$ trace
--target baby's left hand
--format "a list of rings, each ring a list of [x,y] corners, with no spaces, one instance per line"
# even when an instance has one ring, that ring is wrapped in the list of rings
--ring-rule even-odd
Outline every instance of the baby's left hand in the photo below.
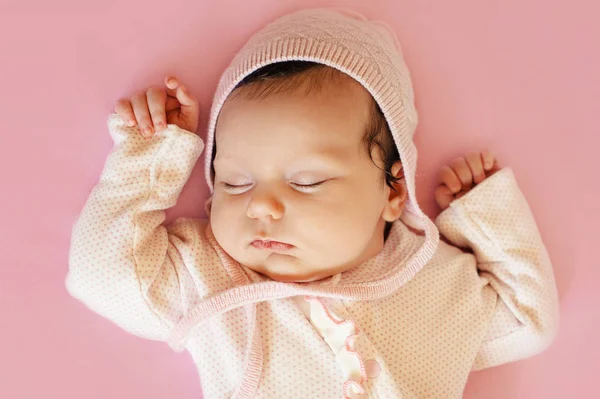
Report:
[[[435,192],[435,198],[442,211],[449,207],[450,203],[456,199],[460,198],[469,192],[473,188],[473,183],[478,184],[501,169],[493,154],[489,150],[485,150],[480,153],[474,152],[469,153],[466,157],[459,157],[455,159],[449,165],[444,165],[438,175],[438,181],[439,185]]]

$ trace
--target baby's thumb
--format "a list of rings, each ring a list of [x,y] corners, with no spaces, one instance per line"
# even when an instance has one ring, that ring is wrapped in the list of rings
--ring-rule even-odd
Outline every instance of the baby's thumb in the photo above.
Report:
[[[438,205],[442,210],[444,210],[449,207],[450,203],[454,200],[454,195],[452,191],[444,184],[439,185],[435,191],[435,198]]]
[[[188,90],[183,84],[182,84],[178,86],[176,93],[176,97],[182,106],[197,106],[197,100]]]
[[[176,93],[176,97],[181,105],[180,107],[181,119],[185,120],[189,126],[188,130],[194,131],[197,129],[199,114],[199,104],[197,98],[187,90],[187,89],[182,83],[177,89]]]
[[[187,88],[178,78],[174,77],[167,76],[165,79],[165,83],[167,87],[167,94],[171,97],[175,97],[180,105],[189,107],[195,105],[197,106],[198,102],[194,95],[189,92]]]

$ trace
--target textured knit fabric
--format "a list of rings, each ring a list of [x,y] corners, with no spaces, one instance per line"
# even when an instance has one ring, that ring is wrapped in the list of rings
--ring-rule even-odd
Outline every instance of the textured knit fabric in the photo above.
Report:
[[[510,168],[501,169],[454,202],[435,219],[435,224],[450,244],[440,240],[432,257],[413,278],[390,295],[370,300],[354,300],[349,297],[364,295],[370,288],[360,283],[403,272],[427,238],[401,221],[395,222],[382,252],[354,269],[314,283],[277,283],[235,262],[218,245],[206,220],[181,218],[166,226],[164,210],[174,205],[204,147],[201,138],[172,124],[149,140],[143,139],[137,127],[130,127],[115,113],[108,119],[109,132],[115,143],[101,176],[74,227],[66,285],[69,292],[93,310],[132,334],[155,340],[168,341],[176,350],[187,349],[197,365],[205,398],[460,398],[469,372],[532,356],[550,345],[559,326],[557,297],[550,259],[538,231],[535,220]],[[328,297],[333,287],[346,287],[345,298]]]

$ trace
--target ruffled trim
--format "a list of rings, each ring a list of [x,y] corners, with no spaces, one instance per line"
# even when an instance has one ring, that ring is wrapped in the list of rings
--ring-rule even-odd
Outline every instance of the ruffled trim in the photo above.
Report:
[[[362,358],[356,349],[355,342],[359,334],[359,330],[353,320],[341,319],[339,320],[335,318],[323,302],[322,299],[312,296],[306,296],[305,298],[307,302],[313,302],[318,304],[328,319],[336,325],[348,325],[351,327],[351,331],[344,341],[344,349],[349,353],[356,357],[359,364],[361,380],[357,381],[350,378],[345,381],[342,386],[342,394],[344,399],[353,399],[350,395],[350,388],[353,388],[357,394],[364,394],[365,392],[364,384],[368,379],[364,362]]]

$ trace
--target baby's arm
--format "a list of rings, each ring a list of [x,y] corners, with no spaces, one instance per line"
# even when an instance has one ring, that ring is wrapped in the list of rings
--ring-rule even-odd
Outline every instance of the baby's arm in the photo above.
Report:
[[[488,335],[475,360],[473,371],[525,358],[541,352],[551,344],[557,332],[559,316],[557,292],[551,262],[528,204],[517,184],[512,169],[504,168],[487,178],[462,197],[452,202],[435,220],[439,230],[451,243],[458,247],[470,248],[476,257],[480,276],[498,295],[495,312],[488,330]]]
[[[93,189],[73,229],[66,286],[70,294],[80,300],[92,310],[109,319],[131,333],[151,339],[166,340],[174,320],[179,317],[181,289],[179,279],[185,272],[173,258],[177,258],[168,228],[163,225],[165,209],[174,206],[204,146],[202,140],[195,134],[172,124],[149,140],[141,136],[139,126],[129,127],[118,114],[111,114],[108,119],[108,126],[114,144],[98,183]]]

